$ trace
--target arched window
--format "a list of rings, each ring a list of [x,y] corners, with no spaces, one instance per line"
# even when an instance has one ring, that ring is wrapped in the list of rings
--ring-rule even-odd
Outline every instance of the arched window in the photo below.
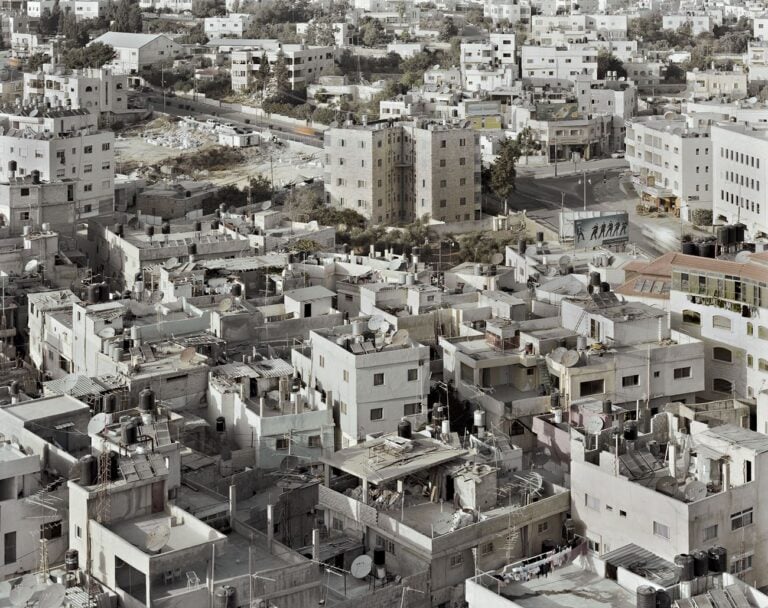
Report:
[[[729,380],[721,378],[715,378],[713,382],[713,390],[717,392],[726,393],[732,393],[732,384]]]
[[[93,90],[91,86],[86,86],[85,91],[86,92],[92,92],[92,90]]]
[[[721,315],[714,315],[712,319],[712,324],[714,328],[718,328],[722,329],[731,330],[731,321],[728,317]]]
[[[713,357],[715,360],[730,363],[732,362],[733,358],[731,350],[723,347],[713,347]]]
[[[116,88],[116,89],[121,90],[123,87],[122,83],[117,83]]]

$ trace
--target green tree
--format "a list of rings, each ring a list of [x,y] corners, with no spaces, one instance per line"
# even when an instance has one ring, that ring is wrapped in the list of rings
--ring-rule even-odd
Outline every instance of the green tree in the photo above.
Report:
[[[446,17],[443,21],[439,30],[438,37],[440,41],[446,42],[457,36],[458,36],[459,32],[458,28],[455,24],[452,18]]]
[[[290,76],[283,51],[281,49],[277,55],[274,67],[274,74],[275,86],[278,94],[284,93],[291,90],[290,81]]]
[[[67,42],[70,47],[81,47],[88,43],[89,38],[87,30],[79,25],[73,12],[69,10],[65,10],[61,15],[59,21],[59,34],[65,37]]]
[[[382,23],[377,19],[368,19],[359,27],[360,40],[364,46],[370,47],[374,47],[382,43],[386,40],[386,34]]]
[[[113,18],[112,31],[134,33],[141,33],[143,26],[140,9],[137,3],[133,3],[129,0],[120,0],[115,7]]]
[[[66,51],[63,56],[63,61],[66,66],[71,69],[94,68],[99,68],[116,57],[116,53],[113,47],[96,41],[88,46],[72,48]]]
[[[597,61],[597,79],[605,79],[607,72],[616,72],[617,78],[626,77],[627,73],[622,61],[606,49],[602,49],[598,52]]]
[[[261,89],[261,93],[263,97],[267,84],[268,86],[271,71],[268,57],[265,51],[263,52],[260,59],[259,69],[256,74],[256,86]]]
[[[526,162],[528,157],[534,152],[540,149],[540,145],[534,136],[534,133],[530,126],[527,126],[519,132],[517,136],[516,141],[521,156],[526,157]]]
[[[664,78],[664,82],[670,84],[684,84],[686,81],[686,71],[676,63],[669,63],[666,67]]]
[[[58,32],[60,15],[60,9],[57,1],[54,5],[52,10],[46,7],[42,13],[37,28],[38,33],[44,36],[52,36]]]
[[[491,166],[490,173],[490,184],[493,191],[506,203],[510,194],[516,189],[516,168],[517,162],[521,154],[520,147],[517,141],[512,139],[507,139],[501,145],[497,158]]]
[[[49,61],[48,55],[41,53],[34,53],[28,57],[27,61],[25,65],[25,71],[30,72],[37,72],[41,69],[43,65]]]

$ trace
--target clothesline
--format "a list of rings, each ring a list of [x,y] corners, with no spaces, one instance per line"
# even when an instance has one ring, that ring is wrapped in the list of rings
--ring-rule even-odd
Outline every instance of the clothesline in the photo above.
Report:
[[[576,545],[563,548],[558,548],[545,552],[533,557],[510,564],[504,567],[498,576],[506,582],[520,581],[547,574],[554,568],[560,567],[572,561],[581,554],[584,546],[584,541],[580,540]]]

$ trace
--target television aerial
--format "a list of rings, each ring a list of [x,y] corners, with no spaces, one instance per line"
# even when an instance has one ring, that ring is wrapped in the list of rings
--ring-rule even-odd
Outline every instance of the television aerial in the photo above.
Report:
[[[354,559],[350,567],[350,571],[353,577],[359,579],[363,579],[370,574],[372,567],[372,558],[367,555],[360,555]]]
[[[496,252],[491,258],[491,263],[495,265],[503,264],[504,260],[504,255],[501,253]]]
[[[166,546],[170,538],[171,532],[170,528],[164,524],[159,524],[148,532],[145,539],[145,548],[149,551],[154,552],[159,551]]]
[[[37,608],[60,608],[62,605],[66,596],[66,590],[64,586],[58,583],[56,584],[52,584],[47,586],[40,595],[38,601]]]
[[[87,426],[87,431],[89,435],[97,435],[103,431],[107,424],[107,414],[102,412],[103,413],[98,413],[92,417]]]
[[[588,419],[585,423],[584,427],[586,432],[593,435],[599,434],[604,428],[604,423],[603,419],[597,416],[593,416]]]
[[[179,357],[181,362],[185,364],[189,364],[194,357],[196,353],[195,348],[191,347],[187,347],[181,352]]]
[[[39,261],[35,259],[32,259],[25,264],[24,268],[24,272],[29,274],[33,274],[38,272],[40,265]]]

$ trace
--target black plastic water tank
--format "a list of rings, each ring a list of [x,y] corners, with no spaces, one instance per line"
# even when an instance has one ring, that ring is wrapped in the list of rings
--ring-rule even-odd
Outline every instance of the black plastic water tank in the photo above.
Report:
[[[708,553],[705,551],[697,551],[692,554],[694,560],[694,573],[695,577],[707,576],[708,571],[709,567],[708,562]]]
[[[401,420],[397,426],[397,432],[398,436],[403,438],[410,439],[412,434],[412,430],[411,423],[406,420]]]
[[[602,403],[602,413],[605,414],[611,414],[613,413],[612,402],[611,400],[604,400]]]
[[[242,294],[242,286],[241,284],[236,282],[232,284],[232,286],[230,290],[231,295],[235,297],[240,297]]]
[[[87,300],[88,304],[95,304],[100,301],[101,291],[100,285],[96,283],[93,283],[87,286]]]
[[[518,242],[518,254],[521,255],[525,255],[525,254],[527,247],[527,241],[524,239],[519,239]]]
[[[538,231],[536,234],[537,243],[541,243],[544,242],[544,232],[542,231]]]
[[[220,223],[218,219],[214,219],[211,223],[211,229],[214,230],[218,230]]]
[[[637,426],[636,422],[632,421],[627,421],[624,425],[624,439],[628,441],[633,441],[637,439],[638,433]]]
[[[154,236],[154,234],[155,230],[153,225],[146,225],[145,228],[145,234],[150,238]]]
[[[600,273],[596,271],[592,271],[591,273],[590,271],[590,284],[598,288],[601,284],[601,277]]]
[[[77,570],[79,566],[79,552],[75,549],[68,549],[65,553],[65,568],[67,572],[72,572]]]
[[[738,244],[743,243],[745,239],[746,229],[746,225],[742,223],[737,223],[733,225],[734,242]]]
[[[385,549],[382,547],[375,547],[373,551],[373,564],[377,566],[382,566],[386,564]]]
[[[226,426],[226,421],[225,417],[221,416],[216,418],[216,422],[215,429],[216,427],[216,432],[221,433],[225,432]]]
[[[660,589],[656,591],[656,608],[671,608],[672,604],[672,598],[666,590]]]
[[[105,302],[109,301],[110,297],[110,291],[108,282],[105,281],[99,284],[99,297],[101,302]]]
[[[679,554],[674,557],[674,562],[678,570],[680,582],[688,582],[693,580],[694,576],[694,559],[692,555],[688,554]]]
[[[110,451],[108,456],[109,476],[109,481],[114,481],[118,479],[119,473],[119,454],[114,451]]]
[[[637,608],[656,608],[656,602],[657,592],[655,588],[649,585],[640,585],[636,591],[636,604]]]
[[[104,396],[102,401],[103,405],[103,412],[109,414],[114,413],[117,409],[117,397],[113,392]]]
[[[80,485],[85,486],[91,486],[95,484],[97,480],[97,459],[91,455],[86,455],[81,458],[79,462],[80,464]]]
[[[154,408],[155,402],[155,395],[153,390],[146,388],[140,392],[139,397],[138,407],[139,411],[144,412],[152,412]]]
[[[197,247],[195,243],[192,243],[188,245],[188,255],[193,255],[197,254]]]
[[[163,222],[161,225],[161,233],[164,234],[170,234],[171,232],[171,226],[169,222]]]
[[[124,231],[123,224],[119,223],[118,223],[114,225],[113,232],[119,237],[123,237]]]
[[[600,286],[600,290],[601,292],[606,293],[611,291],[610,283],[606,282],[601,282]]]
[[[136,443],[138,436],[138,429],[136,424],[133,420],[129,420],[122,423],[121,428],[121,440],[123,444],[128,446]]]
[[[683,242],[681,248],[681,252],[686,255],[699,256],[699,248],[697,244],[689,241],[690,242]]]
[[[707,241],[698,244],[698,254],[700,257],[711,258],[715,258],[716,252],[716,247],[715,243],[711,241]]]
[[[720,245],[729,245],[730,232],[728,226],[719,226],[716,231],[717,239],[717,243]]]
[[[200,221],[196,221],[195,223],[194,221],[194,231],[197,232],[201,232],[202,230],[202,224]]]
[[[714,547],[709,549],[708,554],[708,568],[710,573],[723,573],[727,572],[727,552],[725,548],[721,547]]]

